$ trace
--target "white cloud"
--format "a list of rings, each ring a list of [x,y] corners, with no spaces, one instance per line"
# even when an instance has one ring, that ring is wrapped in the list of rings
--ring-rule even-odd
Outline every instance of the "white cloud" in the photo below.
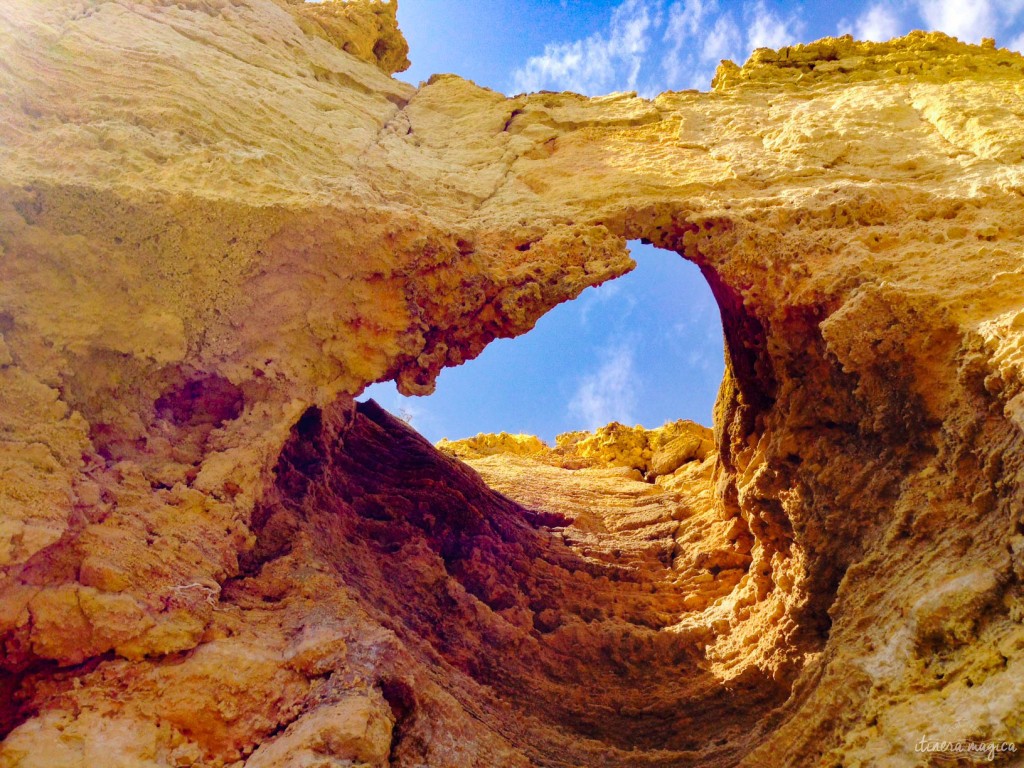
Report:
[[[994,37],[1000,32],[1015,24],[1024,9],[1024,0],[972,0],[968,3],[961,0],[917,0],[917,6],[922,19],[929,28],[947,33],[969,42],[979,42],[982,37]]]
[[[717,10],[717,0],[683,0],[675,2],[669,7],[668,20],[664,37],[665,41],[678,40],[698,35],[701,30],[704,19]]]
[[[1024,52],[1024,33],[1019,35],[1006,46],[1010,49],[1019,52]]]
[[[729,13],[718,18],[710,31],[706,34],[701,50],[701,58],[705,61],[714,61],[716,64],[723,59],[734,57],[741,48],[741,37],[740,30]]]
[[[663,41],[670,45],[662,60],[667,86],[676,88],[681,87],[706,88],[718,63],[724,58],[740,58],[744,55],[741,33],[731,13],[718,14],[717,0],[681,0],[670,5]]]
[[[903,31],[903,26],[899,17],[895,12],[892,6],[879,3],[871,6],[856,20],[853,26],[852,33],[856,39],[880,42],[885,42],[900,35]]]
[[[932,29],[942,31],[967,41],[978,42],[981,37],[994,34],[995,21],[991,2],[987,0],[973,0],[966,2],[959,0],[919,0],[918,5],[920,13],[926,24]]]
[[[513,88],[518,91],[571,90],[591,95],[618,90],[638,90],[644,95],[652,95],[669,88],[707,88],[715,68],[723,58],[742,63],[757,46],[779,48],[797,42],[805,25],[792,13],[783,14],[766,0],[749,0],[733,11],[723,10],[719,0],[626,0],[614,9],[607,29],[580,40],[546,45],[542,55],[531,57],[512,74]],[[1024,2],[1020,0],[999,0],[1003,2]]]
[[[636,407],[638,378],[635,368],[632,348],[626,343],[607,348],[603,353],[600,367],[594,372],[583,377],[569,405],[570,413],[582,419],[585,428],[593,430],[615,420],[629,425],[635,422],[633,413]]]
[[[521,91],[554,90],[570,90],[590,95],[604,93],[621,88],[635,89],[645,55],[650,45],[649,33],[661,24],[657,5],[645,0],[627,0],[614,10],[607,34],[596,33],[584,39],[568,43],[553,43],[546,45],[542,55],[533,57],[513,73],[514,88]]]
[[[750,25],[747,31],[747,39],[748,45],[751,50],[763,47],[777,49],[797,42],[796,24],[791,20],[786,22],[768,8],[763,0],[759,0],[756,4],[747,8],[750,19]]]

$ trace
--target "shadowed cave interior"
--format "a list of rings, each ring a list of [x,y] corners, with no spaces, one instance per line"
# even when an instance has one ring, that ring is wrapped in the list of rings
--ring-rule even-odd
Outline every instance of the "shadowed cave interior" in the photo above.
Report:
[[[552,449],[488,444],[484,437],[435,446],[372,401],[309,409],[297,424],[277,466],[275,491],[256,519],[257,545],[243,566],[257,582],[275,560],[286,557],[332,570],[360,609],[399,637],[446,692],[498,733],[528,746],[530,757],[540,765],[573,765],[596,756],[608,765],[730,764],[757,744],[779,717],[771,714],[788,696],[804,653],[821,646],[828,623],[820,607],[791,606],[803,573],[789,561],[792,531],[783,513],[749,520],[728,507],[728,488],[720,492],[723,434],[687,421],[650,432],[613,424],[581,442],[578,436]],[[727,370],[718,410],[751,425],[775,395],[760,324],[712,271],[702,269],[722,312],[727,348]],[[414,690],[424,690],[423,682],[397,675],[380,682],[393,707],[396,720],[395,760],[429,753],[429,716],[418,717]],[[784,637],[760,625],[790,612],[804,622],[782,622]],[[779,594],[774,578],[786,578],[788,594]]]

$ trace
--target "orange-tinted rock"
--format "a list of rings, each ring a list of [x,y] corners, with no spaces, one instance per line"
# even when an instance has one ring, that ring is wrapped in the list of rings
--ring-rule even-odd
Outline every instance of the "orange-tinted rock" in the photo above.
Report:
[[[416,89],[388,77],[405,59],[390,3],[308,5],[268,0],[134,3],[8,1],[0,9],[0,673],[0,766],[223,765],[245,760],[447,766],[915,765],[921,735],[1024,743],[1021,719],[1024,435],[1020,252],[1024,249],[1020,55],[921,32],[883,45],[836,38],[722,65],[713,94],[503,96],[447,75]],[[526,333],[546,310],[632,268],[624,242],[638,237],[699,265],[721,307],[727,362],[712,441],[696,426],[660,432],[613,425],[548,448],[520,436],[447,447],[476,469],[447,456],[376,407],[351,402],[368,382],[394,378],[405,393],[428,393],[441,369],[473,359],[493,339]]]

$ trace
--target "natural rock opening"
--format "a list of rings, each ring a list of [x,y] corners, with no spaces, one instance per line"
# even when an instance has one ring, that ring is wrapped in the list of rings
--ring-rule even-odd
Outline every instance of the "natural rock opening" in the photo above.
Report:
[[[733,420],[732,433],[682,421],[651,430],[613,424],[595,433],[565,434],[553,450],[527,436],[491,435],[440,444],[441,452],[372,402],[309,410],[298,422],[278,467],[276,492],[257,517],[255,558],[247,567],[253,589],[265,589],[263,572],[281,560],[321,564],[358,606],[411,650],[403,664],[409,679],[441,664],[440,688],[497,734],[523,732],[526,754],[541,765],[730,765],[769,735],[806,654],[822,647],[826,625],[806,626],[812,618],[822,619],[821,605],[808,612],[803,561],[793,549],[793,528],[779,498],[765,499],[754,514],[739,502],[740,489],[728,486],[728,476],[750,462],[733,456],[734,443],[757,441],[776,390],[764,327],[730,288],[705,266],[725,326],[728,368],[717,412]],[[430,742],[414,728],[428,728],[437,699],[420,699],[418,720],[404,723],[398,755],[429,760]],[[686,223],[663,246],[702,229]],[[701,253],[680,247],[682,256],[697,260]]]
[[[501,433],[534,435],[553,446],[559,433],[592,430],[612,422],[653,428],[681,418],[710,426],[723,371],[723,336],[718,303],[698,267],[677,254],[632,240],[628,245],[634,269],[549,310],[530,329],[513,338],[496,338],[475,358],[440,371],[434,392],[427,397],[402,397],[391,382],[370,386],[359,399],[372,399],[404,419],[431,441]]]

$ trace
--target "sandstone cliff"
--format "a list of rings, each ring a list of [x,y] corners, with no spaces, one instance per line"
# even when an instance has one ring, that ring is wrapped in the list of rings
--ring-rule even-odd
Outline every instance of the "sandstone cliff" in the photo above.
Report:
[[[756,54],[742,67],[722,65],[712,92],[587,98],[565,93],[505,97],[448,75],[414,89],[389,77],[406,62],[392,7],[369,0],[313,8],[283,0],[5,1],[0,7],[0,735],[0,766],[544,766],[921,765],[920,737],[1023,743],[1024,415],[1024,57],[930,33],[876,45],[840,39]],[[428,393],[440,369],[472,359],[493,339],[525,333],[547,309],[632,268],[624,241],[636,237],[674,251],[700,266],[720,305],[728,359],[711,444],[666,452],[664,436],[626,429],[572,438],[551,452],[513,440],[460,464],[373,405],[352,403],[367,383],[394,378],[406,393]]]

